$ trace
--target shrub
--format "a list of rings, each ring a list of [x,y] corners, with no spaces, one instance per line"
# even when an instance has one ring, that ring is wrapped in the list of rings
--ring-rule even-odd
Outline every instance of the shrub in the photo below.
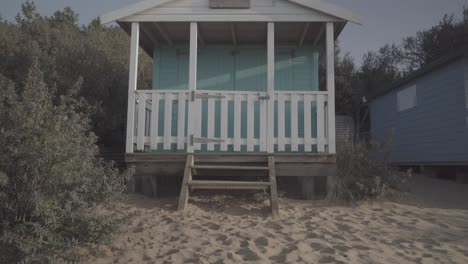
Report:
[[[70,94],[63,96],[56,96],[53,89],[48,88],[43,80],[42,73],[35,65],[30,70],[23,84],[16,85],[0,75],[0,217],[2,238],[0,244],[7,245],[20,255],[27,256],[26,260],[39,259],[41,263],[46,256],[59,257],[63,249],[75,244],[103,241],[116,227],[115,222],[110,218],[96,214],[98,206],[105,204],[123,192],[123,176],[110,164],[98,157],[98,149],[96,145],[96,136],[90,132],[89,106],[77,96],[80,85],[79,81],[71,90]]]
[[[355,201],[379,196],[393,190],[397,190],[408,181],[409,174],[400,173],[393,169],[388,163],[384,145],[380,145],[373,142],[363,142],[353,143],[352,140],[348,140],[339,145],[337,153],[337,173],[331,185],[331,189],[328,196],[330,200]]]

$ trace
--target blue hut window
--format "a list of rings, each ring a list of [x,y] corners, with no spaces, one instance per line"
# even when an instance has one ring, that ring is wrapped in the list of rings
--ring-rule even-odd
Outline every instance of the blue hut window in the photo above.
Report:
[[[412,86],[411,86],[399,91],[397,94],[397,106],[398,112],[400,112],[412,109],[417,106],[417,89],[416,85]]]

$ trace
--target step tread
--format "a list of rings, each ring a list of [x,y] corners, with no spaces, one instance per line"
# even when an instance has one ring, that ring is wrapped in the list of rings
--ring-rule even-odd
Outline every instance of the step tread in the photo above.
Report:
[[[194,165],[190,167],[193,169],[215,169],[234,170],[269,170],[269,167],[267,166],[245,166],[239,165],[241,166],[229,165]]]
[[[189,186],[194,189],[254,189],[252,190],[261,189],[266,189],[270,187],[270,183],[268,182],[256,182],[234,181],[221,181],[199,180],[191,180],[193,181],[189,182]]]

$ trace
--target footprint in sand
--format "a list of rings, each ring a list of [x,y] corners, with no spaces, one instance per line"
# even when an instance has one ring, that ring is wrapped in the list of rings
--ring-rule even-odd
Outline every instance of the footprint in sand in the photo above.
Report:
[[[361,245],[357,245],[353,247],[354,249],[364,251],[370,250],[370,248],[366,246]]]
[[[267,247],[269,243],[267,238],[263,237],[258,237],[260,238],[255,239],[255,241],[254,241],[257,246]]]
[[[310,247],[315,250],[320,250],[324,248],[325,246],[319,243],[316,243],[314,242],[310,244]]]
[[[218,235],[217,239],[216,237],[216,241],[225,241],[227,238],[227,236],[222,234],[220,235]]]
[[[337,245],[333,247],[342,252],[346,252],[352,249],[351,247],[344,245]]]
[[[249,246],[249,242],[246,240],[244,240],[240,242],[240,247],[243,247],[244,248]]]
[[[242,256],[244,261],[256,261],[260,260],[260,258],[255,252],[248,248],[244,248],[239,250],[235,253]]]
[[[269,222],[265,224],[265,227],[273,229],[276,231],[278,231],[282,229],[282,226],[276,223],[272,222]]]
[[[218,231],[220,229],[220,225],[213,223],[208,223],[206,226],[210,229],[216,231]]]
[[[331,256],[323,256],[318,259],[318,263],[337,263],[337,260]]]

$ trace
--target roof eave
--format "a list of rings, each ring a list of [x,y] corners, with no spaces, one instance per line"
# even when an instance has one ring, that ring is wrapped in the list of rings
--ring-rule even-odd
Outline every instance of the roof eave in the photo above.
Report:
[[[361,17],[348,10],[342,8],[338,6],[332,4],[326,3],[320,0],[287,0],[295,3],[309,8],[314,9],[353,23],[360,25],[362,25],[362,21]],[[111,12],[101,15],[100,18],[102,23],[105,24],[120,20],[133,14],[164,4],[174,0],[146,0],[141,2],[133,4]]]

